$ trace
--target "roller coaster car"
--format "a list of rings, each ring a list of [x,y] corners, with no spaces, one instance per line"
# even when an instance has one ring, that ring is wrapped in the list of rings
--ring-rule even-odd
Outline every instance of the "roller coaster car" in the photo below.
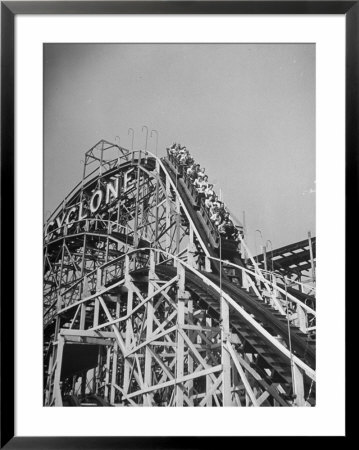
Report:
[[[227,257],[234,256],[232,255],[238,254],[238,241],[233,240],[224,238],[225,237],[221,237],[221,244],[222,258]]]

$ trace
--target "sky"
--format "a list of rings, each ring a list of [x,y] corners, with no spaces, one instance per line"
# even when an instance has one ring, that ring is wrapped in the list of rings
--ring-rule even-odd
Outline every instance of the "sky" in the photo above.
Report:
[[[194,159],[204,167],[217,193],[221,191],[224,202],[234,217],[241,221],[245,212],[248,244],[253,253],[258,253],[269,239],[274,249],[307,238],[309,230],[315,236],[315,44],[45,44],[44,49],[44,215],[46,219],[82,177],[82,162],[85,152],[102,138],[118,144],[118,136],[122,147],[131,148],[131,136],[127,133],[130,127],[135,130],[134,149],[144,149],[146,137],[142,129],[143,125],[158,131],[158,156],[165,156],[167,147],[176,142],[186,145]],[[155,153],[156,139],[148,134],[148,150]]]

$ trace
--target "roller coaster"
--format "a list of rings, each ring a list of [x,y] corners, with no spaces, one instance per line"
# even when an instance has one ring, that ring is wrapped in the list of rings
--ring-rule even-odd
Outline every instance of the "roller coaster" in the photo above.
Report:
[[[237,222],[238,240],[223,237],[214,225],[203,202],[183,168],[171,154],[160,158],[147,151],[129,150],[102,139],[85,154],[82,180],[67,196],[46,221],[44,228],[44,293],[43,298],[44,376],[44,406],[61,406],[315,406],[316,387],[315,358],[316,320],[315,280],[313,275],[309,284],[303,281],[315,257],[315,237],[275,251],[271,254],[252,256],[244,238],[242,225]]]

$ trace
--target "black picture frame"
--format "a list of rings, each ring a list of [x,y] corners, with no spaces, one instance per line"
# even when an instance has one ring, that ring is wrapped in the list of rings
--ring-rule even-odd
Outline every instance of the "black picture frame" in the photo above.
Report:
[[[15,412],[14,407],[14,260],[14,180],[14,62],[15,16],[21,14],[300,14],[336,14],[345,15],[346,23],[346,236],[354,235],[355,222],[349,219],[350,205],[357,205],[359,134],[357,130],[359,119],[359,1],[337,1],[142,1],[7,1],[1,2],[1,249],[1,438],[0,447],[8,449],[72,449],[86,448],[91,449],[134,448],[196,448],[209,445],[216,445],[216,438],[192,437],[150,437],[20,437],[14,435]],[[349,252],[346,250],[346,286],[355,269],[349,262]]]

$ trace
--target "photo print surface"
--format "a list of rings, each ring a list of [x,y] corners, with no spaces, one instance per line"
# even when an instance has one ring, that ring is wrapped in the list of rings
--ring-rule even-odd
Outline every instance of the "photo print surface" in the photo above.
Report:
[[[289,406],[312,407],[316,405],[316,355],[315,110],[315,44],[44,44],[44,173],[43,392],[43,406],[147,406],[158,407]]]

